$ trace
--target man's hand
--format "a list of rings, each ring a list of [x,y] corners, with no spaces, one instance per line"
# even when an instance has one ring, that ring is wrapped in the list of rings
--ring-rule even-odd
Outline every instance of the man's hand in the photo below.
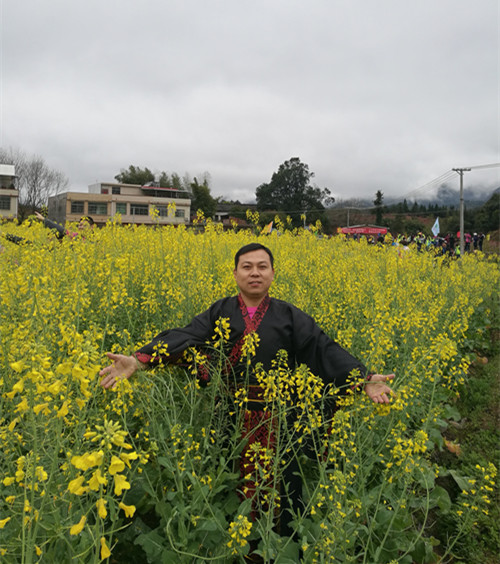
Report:
[[[377,374],[373,374],[370,379],[370,381],[365,384],[364,390],[370,399],[375,403],[390,403],[390,396],[394,394],[393,390],[386,384],[386,382],[394,379],[395,375],[393,374],[385,375]]]
[[[129,356],[118,354],[106,353],[107,357],[114,362],[100,371],[99,374],[103,378],[99,384],[106,389],[116,386],[118,380],[126,378],[127,379],[135,373],[139,367],[138,362],[134,356]]]

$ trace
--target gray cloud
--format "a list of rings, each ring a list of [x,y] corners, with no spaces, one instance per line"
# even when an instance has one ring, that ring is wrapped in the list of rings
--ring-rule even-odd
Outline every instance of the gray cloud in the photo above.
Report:
[[[498,115],[498,6],[497,0],[381,1],[351,0],[258,0],[251,3],[216,0],[151,0],[139,3],[130,0],[73,2],[28,0],[2,3],[0,144],[36,153],[69,177],[72,189],[83,190],[92,182],[109,180],[130,164],[185,174],[211,173],[213,194],[251,201],[258,185],[267,181],[282,162],[295,155],[308,164],[318,186],[329,187],[338,198],[371,197],[379,188],[388,196],[402,196],[454,167],[499,162]],[[500,184],[499,168],[468,175],[494,187]]]

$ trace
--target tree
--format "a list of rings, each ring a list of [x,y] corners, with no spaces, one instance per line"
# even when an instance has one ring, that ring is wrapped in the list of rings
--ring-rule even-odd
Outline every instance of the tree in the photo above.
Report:
[[[171,178],[171,187],[177,190],[182,191],[186,191],[186,188],[183,183],[181,178],[180,177],[177,173],[172,173]]]
[[[376,218],[375,223],[376,221],[376,225],[381,225],[382,221],[382,212],[383,194],[379,189],[376,193],[376,197],[373,203],[376,209],[375,210]]]
[[[326,188],[322,189],[311,185],[310,180],[315,174],[309,171],[308,165],[301,162],[299,158],[294,157],[280,165],[278,171],[273,174],[270,182],[266,184],[261,184],[256,190],[257,207],[259,211],[269,210],[282,211],[292,215],[294,225],[301,225],[300,215],[306,213],[308,220],[320,219],[318,212],[324,210],[326,205],[331,205],[335,199],[330,196],[330,191]]]
[[[191,184],[192,199],[191,204],[191,212],[194,213],[201,209],[205,217],[213,217],[216,210],[217,201],[211,196],[207,178],[204,179],[202,184],[199,183],[196,176]]]
[[[500,229],[500,189],[497,189],[489,199],[489,200],[482,205],[479,209],[475,210],[473,219],[475,231],[481,231],[485,233]]]
[[[49,196],[54,195],[67,188],[69,183],[68,179],[62,172],[49,168],[45,161],[41,156],[35,155],[29,156],[24,152],[18,149],[14,149],[10,148],[9,150],[0,149],[0,161],[4,164],[12,164],[15,166],[16,180],[16,187],[19,191],[19,219],[22,220],[48,203]]]
[[[120,173],[114,177],[119,183],[126,184],[132,184],[139,185],[143,186],[149,182],[155,182],[155,177],[154,173],[150,171],[147,167],[144,169],[130,165],[128,169],[121,169]]]

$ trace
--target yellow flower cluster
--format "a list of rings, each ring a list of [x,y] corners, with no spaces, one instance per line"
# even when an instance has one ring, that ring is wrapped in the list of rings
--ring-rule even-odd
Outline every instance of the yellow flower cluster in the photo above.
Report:
[[[485,467],[478,464],[475,468],[477,477],[468,479],[461,494],[460,509],[456,511],[461,519],[470,521],[469,525],[476,526],[477,513],[481,512],[488,515],[496,485],[495,479],[497,475],[497,469],[493,463],[490,463]]]
[[[230,538],[227,544],[228,547],[232,549],[232,554],[238,554],[241,550],[248,545],[247,537],[251,534],[252,524],[247,517],[240,514],[237,516],[236,520],[230,523],[228,531]]]
[[[120,426],[119,422],[109,421],[105,418],[103,424],[94,426],[95,431],[86,431],[83,437],[91,443],[95,443],[98,450],[90,450],[80,455],[74,455],[70,456],[70,462],[73,467],[81,471],[68,483],[67,491],[76,496],[82,496],[93,492],[97,492],[98,498],[95,504],[99,518],[104,520],[108,515],[107,504],[114,501],[109,494],[108,485],[112,482],[114,495],[118,497],[131,487],[124,472],[127,466],[130,470],[132,462],[137,460],[142,464],[146,464],[148,456],[132,451],[132,446],[125,441],[127,434]],[[118,504],[119,508],[123,510],[126,517],[133,517],[136,508],[132,505],[127,505],[121,500]],[[79,522],[71,527],[70,534],[77,535],[83,530],[87,517],[83,515]],[[131,451],[126,452],[121,449]]]
[[[295,417],[293,427],[297,434],[299,444],[303,439],[303,435],[307,435],[321,426],[323,421],[320,406],[320,401],[323,397],[324,391],[324,385],[321,379],[312,373],[307,366],[301,365],[292,370],[288,365],[288,359],[285,351],[279,351],[276,358],[273,362],[273,368],[267,372],[263,371],[261,367],[256,371],[256,378],[263,392],[263,397],[267,405],[266,409],[274,411],[280,409],[287,411],[293,409]]]

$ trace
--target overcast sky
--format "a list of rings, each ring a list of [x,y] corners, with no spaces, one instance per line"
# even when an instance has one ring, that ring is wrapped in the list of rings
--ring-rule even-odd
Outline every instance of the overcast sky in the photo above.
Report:
[[[71,191],[87,191],[88,184],[113,180],[115,175],[130,165],[194,176],[210,173],[212,194],[248,202],[254,200],[256,187],[267,181],[284,161],[297,156],[315,173],[313,184],[330,189],[336,198],[373,197],[379,188],[388,197],[401,197],[431,182],[453,168],[499,163],[499,0],[150,0],[0,0],[0,147],[11,147],[42,156],[50,167],[61,171],[69,178]],[[495,188],[500,185],[500,168],[484,168],[467,173],[466,182]],[[460,185],[457,174],[449,183]]]

